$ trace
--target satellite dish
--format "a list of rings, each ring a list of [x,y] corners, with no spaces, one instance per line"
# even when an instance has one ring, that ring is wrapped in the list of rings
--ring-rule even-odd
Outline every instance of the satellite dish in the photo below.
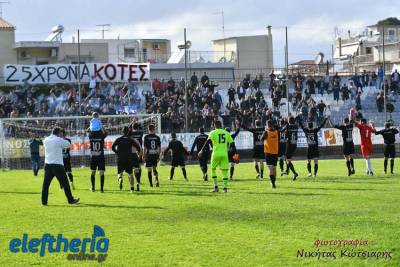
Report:
[[[316,57],[314,61],[314,63],[318,65],[318,64],[322,64],[323,63],[324,55],[322,52],[319,52]]]

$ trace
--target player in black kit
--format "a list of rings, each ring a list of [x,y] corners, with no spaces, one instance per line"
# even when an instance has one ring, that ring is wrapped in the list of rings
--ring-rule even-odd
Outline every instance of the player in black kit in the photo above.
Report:
[[[185,167],[185,155],[188,156],[189,154],[182,144],[182,142],[176,139],[176,133],[172,133],[171,136],[172,140],[169,143],[168,147],[165,149],[164,154],[168,153],[171,149],[172,153],[171,167],[169,180],[173,180],[174,175],[174,171],[176,167],[181,167],[183,175],[185,180],[188,181],[187,175]]]
[[[142,143],[144,133],[143,132],[141,129],[140,124],[136,122],[136,118],[135,117],[132,121],[132,123],[130,126],[130,132],[129,136],[138,142],[142,148]],[[140,184],[141,182],[142,167],[143,161],[141,156],[139,159],[139,168],[137,169],[135,169],[135,175],[138,183]],[[137,171],[137,175],[136,177],[136,173]]]
[[[311,165],[311,161],[314,160],[314,177],[316,177],[317,176],[318,168],[319,148],[318,143],[318,133],[324,126],[327,120],[327,118],[324,119],[324,120],[318,127],[314,128],[312,122],[308,122],[307,127],[307,128],[304,127],[301,121],[302,120],[299,120],[300,124],[300,126],[305,134],[307,142],[308,146],[307,155],[308,164],[307,162],[308,177],[311,177],[312,175]]]
[[[207,173],[208,169],[207,167],[208,161],[210,157],[210,146],[208,145],[209,146],[205,147],[201,156],[202,157],[198,157],[201,170],[203,174],[203,179],[204,181],[208,181],[208,175]],[[204,133],[204,128],[200,128],[199,130],[200,134],[195,139],[191,149],[190,155],[194,158],[194,149],[196,148],[197,153],[198,152],[202,149],[208,138],[208,135]]]
[[[239,121],[236,121],[236,130],[231,136],[233,140],[233,143],[229,146],[228,151],[228,157],[230,164],[230,180],[233,180],[234,171],[234,167],[237,162],[235,162],[234,155],[237,154],[237,150],[235,144],[235,139],[239,133],[240,131],[240,125]],[[228,132],[230,132],[230,128],[228,128],[224,129]]]
[[[101,193],[104,193],[104,185],[105,179],[104,175],[105,171],[105,167],[104,146],[104,141],[108,134],[104,131],[94,131],[92,133],[89,129],[89,136],[91,155],[90,165],[91,173],[91,191],[95,193],[95,178],[96,170],[98,170],[100,175],[100,189]]]
[[[143,155],[146,166],[148,170],[148,178],[150,186],[153,187],[152,173],[154,174],[156,183],[156,187],[159,187],[159,181],[157,167],[161,151],[161,141],[159,137],[155,133],[155,126],[151,123],[148,128],[149,132],[144,138],[144,144],[143,142],[144,150],[143,148],[144,152]]]
[[[121,191],[122,187],[122,175],[124,171],[128,174],[128,177],[132,193],[135,191],[134,186],[133,167],[135,171],[136,180],[138,176],[139,161],[139,157],[141,153],[141,148],[139,143],[135,140],[129,136],[130,132],[129,127],[125,126],[123,129],[123,136],[117,138],[114,142],[112,146],[113,152],[117,154],[117,159],[118,179]],[[140,189],[138,179],[137,182],[137,191],[141,190]]]
[[[255,128],[248,128],[244,125],[242,125],[242,128],[247,131],[251,132],[253,135],[253,156],[255,169],[257,173],[256,179],[263,179],[264,167],[265,156],[264,153],[264,141],[262,137],[265,131],[263,127],[261,127],[261,121],[256,119],[255,124]]]
[[[66,148],[62,150],[63,158],[63,162],[65,171],[68,177],[71,184],[71,188],[74,189],[75,189],[74,185],[73,181],[74,182],[71,165],[70,148]],[[71,139],[67,138],[65,135],[65,130],[63,129],[60,130],[61,136],[61,137],[68,141],[71,145]]]
[[[384,169],[385,175],[387,172],[387,168],[388,160],[390,157],[390,164],[391,174],[394,174],[394,160],[396,155],[395,146],[395,135],[399,133],[398,129],[391,127],[391,123],[387,122],[385,124],[385,129],[378,131],[375,132],[376,135],[382,135],[384,139],[384,145],[385,143],[384,152]]]
[[[344,158],[345,158],[348,171],[348,176],[349,176],[355,173],[353,156],[355,149],[354,150],[353,133],[353,127],[354,129],[353,123],[349,118],[345,118],[342,125],[334,125],[334,128],[341,130],[342,134],[343,144],[343,150]]]
[[[286,173],[289,174],[289,170],[292,171],[293,175],[293,180],[296,180],[298,176],[298,173],[296,172],[292,162],[292,158],[297,148],[298,132],[298,127],[297,122],[298,124],[299,117],[294,117],[290,116],[288,122],[289,120],[289,123],[286,127],[286,138],[287,136],[286,154],[287,168]]]
[[[287,136],[286,132],[287,122],[284,118],[281,118],[278,130],[279,132],[279,164],[281,175],[282,176],[288,173],[288,169],[287,162],[286,163],[286,171],[284,171],[284,163],[286,160],[287,140]]]

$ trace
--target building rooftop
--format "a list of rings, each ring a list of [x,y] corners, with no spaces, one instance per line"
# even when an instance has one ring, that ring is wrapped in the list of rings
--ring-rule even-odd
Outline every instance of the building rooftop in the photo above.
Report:
[[[316,65],[315,62],[315,60],[303,60],[289,64],[290,65]]]
[[[20,48],[53,48],[61,46],[59,42],[43,41],[19,41],[21,42],[16,42],[13,47],[17,49]]]
[[[115,41],[119,41],[123,42],[126,41],[152,41],[167,42],[171,40],[167,39],[147,39],[149,38],[143,39],[123,39],[114,39],[110,38],[106,39],[94,38],[89,38],[87,39],[81,39],[81,42],[88,42],[92,41],[97,42],[104,42]]]
[[[0,29],[3,30],[3,29],[8,30],[15,30],[15,26],[14,26],[8,22],[1,18],[0,19]]]
[[[264,37],[269,35],[265,34],[263,35],[257,35],[241,36],[235,36],[223,38],[211,40],[214,42],[215,41],[220,41],[232,39],[244,38],[253,37]]]

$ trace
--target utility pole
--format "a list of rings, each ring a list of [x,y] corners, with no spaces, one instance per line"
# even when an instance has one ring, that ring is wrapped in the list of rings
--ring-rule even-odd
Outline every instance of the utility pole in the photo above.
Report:
[[[78,28],[77,35],[77,39],[78,59],[78,84],[79,102],[79,113],[80,117],[82,114],[81,107],[82,109],[82,104],[81,97],[82,99],[81,88],[81,67],[80,69],[81,63],[81,59],[80,42],[80,31]]]
[[[386,90],[387,90],[385,81],[386,77],[386,70],[385,53],[385,25],[382,25],[382,44],[383,68],[383,75],[384,73],[383,80],[384,98],[384,107],[385,119],[385,123],[387,120],[387,101]]]
[[[288,76],[289,75],[288,68],[288,29],[286,25],[285,30],[285,65],[286,73],[285,78],[286,86],[286,90],[287,108],[287,115],[288,117],[290,112],[289,101],[289,93]]]
[[[225,31],[225,26],[224,13],[223,8],[222,10],[218,12],[215,12],[212,14],[221,15],[222,19],[222,25],[223,41],[224,42],[223,45],[224,47],[223,48],[224,54],[223,55],[226,60],[226,48]]]
[[[186,28],[184,28],[184,59],[185,77],[185,132],[188,132],[188,96],[187,87],[188,82],[187,63],[187,43]]]
[[[96,27],[100,27],[102,28],[97,30],[97,31],[101,31],[102,33],[102,39],[104,39],[105,31],[109,31],[109,26],[110,28],[111,24],[100,24],[96,25]]]
[[[0,1],[0,18],[2,18],[2,13],[3,15],[2,8],[3,4],[8,4],[11,2],[7,1]]]

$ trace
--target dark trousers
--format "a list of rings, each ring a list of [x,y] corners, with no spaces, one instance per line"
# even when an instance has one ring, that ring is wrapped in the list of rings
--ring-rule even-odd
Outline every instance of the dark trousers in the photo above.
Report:
[[[42,203],[43,205],[47,205],[48,199],[48,193],[49,187],[53,178],[56,177],[63,188],[69,204],[70,203],[74,200],[74,199],[72,195],[70,187],[66,173],[63,165],[55,164],[45,164],[44,169],[44,179],[42,187]]]
[[[31,158],[32,168],[34,175],[35,176],[37,176],[38,172],[40,168],[40,158],[39,154],[31,154]]]
[[[200,167],[203,172],[207,172],[207,167],[209,156],[210,156],[209,153],[204,153],[199,159],[199,163]]]

